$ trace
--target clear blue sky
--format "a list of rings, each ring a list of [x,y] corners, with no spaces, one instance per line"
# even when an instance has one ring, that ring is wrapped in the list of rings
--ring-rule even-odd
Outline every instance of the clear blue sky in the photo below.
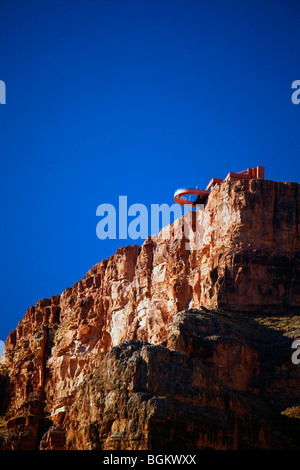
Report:
[[[6,81],[7,105],[0,105],[1,177],[1,254],[0,339],[4,340],[25,313],[26,309],[40,299],[58,294],[81,278],[96,263],[114,253],[117,247],[132,242],[121,240],[99,240],[96,236],[96,208],[101,202],[117,204],[119,195],[127,195],[129,204],[173,203],[173,192],[180,186],[205,186],[213,176],[224,178],[229,171],[238,171],[251,166],[265,165],[267,178],[282,181],[300,181],[300,107],[291,103],[291,83],[300,78],[300,4],[298,0],[216,0],[212,2],[196,0],[14,0],[0,0],[0,41],[1,45],[0,80]]]

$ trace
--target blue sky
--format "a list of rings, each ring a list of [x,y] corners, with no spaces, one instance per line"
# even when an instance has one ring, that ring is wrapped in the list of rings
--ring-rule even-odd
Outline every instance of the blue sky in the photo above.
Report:
[[[187,0],[58,0],[19,1],[0,0],[1,40],[0,79],[6,82],[7,104],[0,106],[1,178],[1,256],[0,339],[4,340],[30,306],[40,299],[58,294],[81,278],[96,263],[114,253],[118,246],[134,243],[130,240],[99,240],[96,235],[96,207],[104,202],[117,205],[119,195],[127,195],[129,204],[173,203],[174,190],[182,186],[205,187],[212,177],[225,177],[228,172],[259,165],[265,165],[266,178],[281,181],[299,181],[300,107],[291,102],[291,83],[300,78],[300,3],[295,0],[217,0],[210,2]]]

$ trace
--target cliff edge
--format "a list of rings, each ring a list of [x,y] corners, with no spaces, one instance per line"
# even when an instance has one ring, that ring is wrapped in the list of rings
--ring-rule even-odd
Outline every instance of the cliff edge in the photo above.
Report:
[[[41,301],[29,308],[15,330],[9,334],[5,344],[5,361],[0,366],[0,449],[299,449],[300,405],[299,401],[300,367],[291,361],[293,339],[300,337],[300,243],[299,232],[300,184],[264,180],[225,181],[213,189],[204,210],[198,213],[198,221],[190,219],[190,231],[197,229],[198,249],[188,249],[188,236],[183,227],[185,218],[179,219],[143,244],[123,247],[108,259],[96,264],[83,279],[59,295]]]

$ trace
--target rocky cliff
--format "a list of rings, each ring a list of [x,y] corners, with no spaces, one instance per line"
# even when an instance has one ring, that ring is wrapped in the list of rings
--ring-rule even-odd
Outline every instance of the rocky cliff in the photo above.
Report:
[[[300,184],[261,180],[223,182],[213,189],[204,210],[198,213],[198,220],[188,214],[140,246],[127,246],[119,249],[113,256],[95,265],[82,280],[61,294],[41,301],[29,308],[15,330],[8,336],[5,346],[5,359],[0,367],[0,449],[272,449],[300,448],[299,435],[300,404],[299,400],[300,366],[291,362],[292,340],[300,336],[300,243],[299,232]],[[188,243],[196,229],[197,249],[189,249]],[[191,230],[185,230],[184,220]]]

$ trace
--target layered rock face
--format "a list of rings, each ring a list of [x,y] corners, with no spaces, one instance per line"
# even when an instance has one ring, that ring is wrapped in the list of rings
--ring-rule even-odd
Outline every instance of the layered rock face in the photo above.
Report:
[[[5,362],[0,367],[0,449],[178,449],[299,448],[297,434],[300,367],[291,362],[291,346],[293,338],[300,337],[300,276],[299,269],[300,247],[299,230],[300,184],[250,180],[223,183],[213,189],[204,210],[188,214],[146,241],[141,247],[134,245],[121,248],[114,255],[94,266],[84,278],[58,296],[42,300],[28,310],[16,329],[8,336],[5,347]],[[194,236],[197,244],[190,243]]]

